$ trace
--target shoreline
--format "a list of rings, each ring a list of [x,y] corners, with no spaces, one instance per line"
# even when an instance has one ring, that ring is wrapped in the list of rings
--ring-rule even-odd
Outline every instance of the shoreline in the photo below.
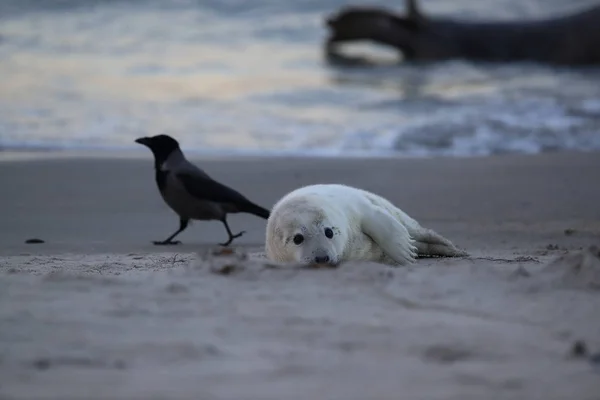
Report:
[[[309,150],[304,151],[300,150],[283,151],[275,150],[271,152],[251,151],[201,151],[187,149],[183,146],[183,150],[190,159],[201,160],[233,160],[254,161],[292,159],[343,160],[363,160],[367,159],[378,160],[457,160],[509,158],[534,157],[551,157],[557,155],[600,154],[600,150],[595,149],[589,150],[564,150],[553,152],[529,153],[509,153],[487,154],[461,155],[411,155],[400,154],[391,150],[386,152],[382,151],[351,151],[339,150],[340,154],[336,154],[331,150],[324,152]],[[142,159],[147,158],[146,149],[32,149],[0,148],[0,162],[70,159]]]

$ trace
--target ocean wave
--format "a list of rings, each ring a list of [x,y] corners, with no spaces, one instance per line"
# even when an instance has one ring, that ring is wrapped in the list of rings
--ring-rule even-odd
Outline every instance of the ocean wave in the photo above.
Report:
[[[600,70],[575,71],[530,65],[483,66],[450,61],[428,66],[385,66],[373,68],[337,69],[324,65],[320,48],[324,33],[321,26],[322,13],[341,7],[342,1],[259,2],[182,0],[168,3],[155,1],[10,1],[0,3],[3,24],[0,30],[0,74],[3,78],[0,93],[0,149],[130,151],[138,147],[132,142],[137,136],[167,133],[177,137],[188,151],[208,154],[316,155],[333,156],[460,156],[600,149]]]

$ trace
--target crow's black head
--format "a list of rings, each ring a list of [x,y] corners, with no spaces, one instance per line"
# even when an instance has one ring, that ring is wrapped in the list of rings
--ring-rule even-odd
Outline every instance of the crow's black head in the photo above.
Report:
[[[157,165],[159,165],[167,159],[172,152],[179,149],[179,143],[173,138],[164,134],[148,137],[142,137],[135,140],[135,142],[144,145],[149,148],[152,152],[155,158]]]

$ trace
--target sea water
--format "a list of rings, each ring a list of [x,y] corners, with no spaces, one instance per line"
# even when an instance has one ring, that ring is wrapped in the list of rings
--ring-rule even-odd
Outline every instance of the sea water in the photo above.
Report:
[[[341,0],[1,0],[0,5],[0,149],[60,150],[78,149],[106,151],[139,149],[133,140],[140,136],[167,133],[177,138],[187,152],[218,154],[249,154],[449,156],[460,156],[600,149],[600,68],[557,68],[532,64],[478,65],[458,60],[426,65],[380,63],[370,67],[338,67],[326,63],[321,46],[327,35],[323,19],[347,3]],[[598,3],[594,1],[528,0],[459,0],[455,1],[421,0],[421,8],[430,15],[479,19],[539,18],[568,13]],[[398,58],[391,50],[363,43],[347,50],[389,61]],[[403,11],[403,2],[365,1],[352,4],[380,4]]]

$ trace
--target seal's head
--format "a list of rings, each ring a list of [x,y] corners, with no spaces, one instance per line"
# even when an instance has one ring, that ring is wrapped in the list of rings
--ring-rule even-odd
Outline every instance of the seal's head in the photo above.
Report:
[[[305,264],[321,264],[336,265],[340,262],[346,240],[343,227],[339,225],[339,219],[335,217],[335,210],[327,210],[318,206],[317,201],[306,198],[297,197],[276,206],[273,211],[267,225],[267,233],[266,250],[269,258],[281,262],[295,262]]]

